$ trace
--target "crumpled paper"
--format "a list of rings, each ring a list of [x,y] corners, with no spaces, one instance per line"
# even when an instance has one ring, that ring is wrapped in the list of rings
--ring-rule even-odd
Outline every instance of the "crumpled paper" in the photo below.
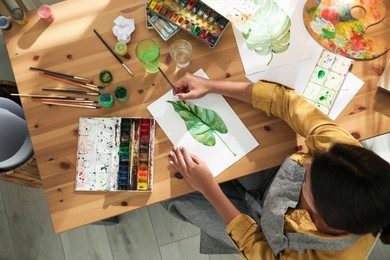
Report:
[[[114,24],[115,24],[112,29],[112,30],[118,41],[121,41],[127,43],[131,40],[131,33],[135,30],[135,26],[134,19],[128,19],[120,15],[114,20]]]

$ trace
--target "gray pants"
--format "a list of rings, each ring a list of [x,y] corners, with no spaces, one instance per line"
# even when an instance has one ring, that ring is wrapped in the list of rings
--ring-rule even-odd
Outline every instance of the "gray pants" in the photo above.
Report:
[[[162,202],[162,205],[173,215],[177,218],[195,225],[201,229],[200,248],[200,253],[207,254],[234,254],[239,252],[226,233],[226,226],[222,219],[217,212],[200,192],[195,192],[183,196]],[[267,190],[280,166],[252,174],[235,180],[220,184],[221,189],[230,200],[237,208],[241,212],[250,216],[258,223],[261,215],[261,206],[253,208],[248,206],[248,202],[252,205],[252,201],[258,201],[256,204],[261,205]]]

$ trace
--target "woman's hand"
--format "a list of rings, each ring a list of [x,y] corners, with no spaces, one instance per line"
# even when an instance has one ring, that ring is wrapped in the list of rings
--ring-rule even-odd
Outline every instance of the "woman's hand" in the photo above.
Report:
[[[176,96],[181,100],[194,99],[202,97],[208,93],[210,92],[210,80],[200,77],[192,75],[194,74],[186,73],[183,77],[173,84],[176,88],[177,92]]]
[[[183,147],[174,147],[174,150],[170,152],[171,159],[169,162],[183,177],[187,183],[191,185],[194,189],[200,192],[204,195],[214,190],[219,187],[215,179],[210,170],[205,162],[196,156],[190,153]]]

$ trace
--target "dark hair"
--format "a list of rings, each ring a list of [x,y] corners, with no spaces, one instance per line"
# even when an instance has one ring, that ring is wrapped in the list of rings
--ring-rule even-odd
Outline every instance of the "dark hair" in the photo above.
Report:
[[[380,238],[384,244],[390,244],[390,164],[373,152],[362,147],[346,144],[334,144],[329,151],[315,155],[312,162],[311,169],[311,190],[316,210],[328,226],[356,234],[377,233],[382,231]]]

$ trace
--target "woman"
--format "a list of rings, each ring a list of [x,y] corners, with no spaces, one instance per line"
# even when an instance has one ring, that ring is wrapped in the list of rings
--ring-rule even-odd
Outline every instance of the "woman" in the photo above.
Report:
[[[182,100],[199,98],[209,93],[217,93],[249,103],[255,107],[284,120],[298,133],[306,138],[306,144],[309,150],[307,154],[297,153],[287,158],[281,166],[218,185],[205,162],[182,147],[175,147],[171,154],[170,163],[197,192],[164,202],[165,206],[172,214],[201,228],[201,252],[210,254],[215,253],[234,253],[241,252],[247,259],[330,259],[364,259],[373,245],[376,236],[386,243],[390,243],[390,165],[374,153],[361,147],[361,144],[348,133],[290,89],[276,83],[261,81],[254,85],[246,82],[234,82],[209,80],[187,74],[174,84],[178,92],[176,96]]]

